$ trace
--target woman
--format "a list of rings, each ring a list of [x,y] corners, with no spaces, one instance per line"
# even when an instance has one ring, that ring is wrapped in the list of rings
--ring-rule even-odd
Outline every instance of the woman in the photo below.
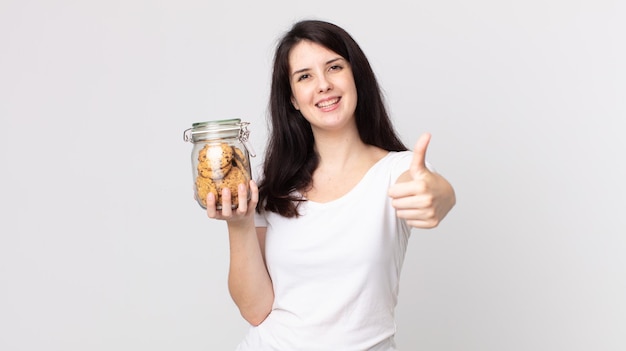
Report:
[[[275,54],[270,101],[271,130],[260,183],[250,182],[251,199],[247,201],[245,186],[240,185],[237,210],[231,210],[229,189],[224,189],[222,211],[216,210],[216,197],[210,193],[207,199],[207,213],[210,218],[226,220],[229,232],[230,252],[229,288],[232,297],[251,328],[237,350],[395,350],[394,337],[395,330],[394,313],[397,300],[400,273],[411,228],[431,228],[437,226],[455,204],[454,190],[442,176],[429,170],[425,163],[425,154],[430,138],[428,133],[419,138],[413,152],[408,151],[396,134],[385,109],[378,83],[365,55],[349,34],[335,25],[320,21],[303,21],[295,24],[279,43]]]

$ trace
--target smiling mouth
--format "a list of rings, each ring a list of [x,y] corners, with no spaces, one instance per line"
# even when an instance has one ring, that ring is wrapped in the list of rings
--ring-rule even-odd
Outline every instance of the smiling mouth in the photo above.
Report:
[[[339,102],[340,98],[336,98],[332,99],[320,102],[315,105],[319,108],[326,108],[336,104]]]

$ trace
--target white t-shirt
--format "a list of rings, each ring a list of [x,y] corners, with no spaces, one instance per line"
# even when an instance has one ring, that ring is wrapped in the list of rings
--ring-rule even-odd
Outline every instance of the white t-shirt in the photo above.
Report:
[[[412,158],[412,152],[390,152],[376,163],[350,192],[338,199],[325,203],[306,201],[299,206],[301,216],[297,218],[286,218],[271,212],[257,217],[256,226],[267,226],[265,249],[267,268],[272,279],[275,297],[271,313],[258,327],[251,326],[237,350],[327,351],[387,351],[394,350],[395,319],[394,313],[397,302],[400,274],[411,229],[405,221],[397,218],[387,190],[409,166]]]

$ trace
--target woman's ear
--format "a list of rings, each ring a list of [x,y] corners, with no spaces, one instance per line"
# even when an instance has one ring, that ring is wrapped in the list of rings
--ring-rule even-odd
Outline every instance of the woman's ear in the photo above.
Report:
[[[299,106],[296,101],[294,97],[292,95],[291,100],[291,102],[293,106],[296,110],[300,110]]]

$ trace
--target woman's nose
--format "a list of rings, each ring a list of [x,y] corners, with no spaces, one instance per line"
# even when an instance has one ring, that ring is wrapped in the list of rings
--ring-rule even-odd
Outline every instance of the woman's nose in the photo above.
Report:
[[[324,77],[322,76],[319,80],[319,92],[322,93],[328,91],[332,89],[332,85],[331,82]]]

